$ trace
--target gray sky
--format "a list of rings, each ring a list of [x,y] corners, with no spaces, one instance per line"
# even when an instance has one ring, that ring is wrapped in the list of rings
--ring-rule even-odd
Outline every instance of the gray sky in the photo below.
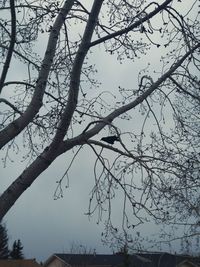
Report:
[[[97,225],[97,217],[90,219],[83,213],[87,212],[90,191],[94,183],[94,178],[92,162],[95,156],[90,154],[92,150],[84,149],[75,161],[70,173],[70,187],[64,191],[64,198],[56,201],[52,198],[56,187],[56,182],[64,173],[70,161],[71,154],[66,154],[58,158],[34,183],[20,198],[6,216],[4,220],[7,226],[11,244],[16,239],[20,238],[24,246],[24,253],[27,258],[36,258],[38,261],[47,259],[52,254],[56,252],[68,252],[73,242],[84,245],[89,249],[95,249],[99,253],[111,253],[112,251],[101,243],[101,233],[104,229],[104,224]],[[94,56],[99,71],[98,75],[103,87],[107,90],[116,89],[118,85],[132,87],[137,78],[138,66],[129,62],[123,65],[116,65],[116,59],[111,57],[110,58],[99,51]],[[17,158],[13,153],[12,159],[15,161],[8,163],[6,168],[1,167],[1,192],[16,177],[23,171],[25,164],[21,162],[20,153]],[[143,57],[144,63],[139,63],[146,68],[147,62]],[[21,73],[21,69],[17,68],[16,78]],[[107,131],[103,132],[106,136]]]
[[[20,239],[24,247],[24,253],[26,258],[36,258],[38,262],[45,260],[52,254],[57,252],[69,252],[70,248],[73,243],[85,245],[88,249],[95,249],[99,253],[111,253],[108,247],[104,247],[101,241],[101,233],[104,228],[104,224],[96,225],[97,218],[95,217],[90,219],[83,213],[87,212],[89,197],[90,192],[94,183],[93,165],[94,157],[89,149],[83,150],[75,161],[70,172],[70,187],[64,191],[64,198],[56,201],[52,198],[56,187],[56,182],[64,173],[70,161],[72,154],[66,154],[58,158],[34,183],[20,198],[6,216],[4,220],[7,226],[11,245],[15,239]],[[117,62],[115,57],[109,56],[97,47],[96,52],[89,59],[97,65],[98,72],[97,77],[102,83],[101,88],[104,90],[113,90],[114,94],[118,86],[130,88],[135,87],[139,70],[145,68],[150,61],[153,67],[159,69],[159,61],[160,57],[163,53],[163,48],[158,49],[154,47],[151,52],[134,63],[129,61],[121,65]],[[22,172],[26,164],[21,162],[20,153],[17,157],[13,153],[13,158],[14,162],[8,162],[6,168],[3,168],[2,161],[0,166],[1,170],[1,192]],[[13,80],[17,77],[21,77],[23,70],[22,66],[12,66],[10,74]],[[130,130],[135,129],[141,124],[140,117],[135,117],[128,126]],[[157,231],[155,227],[147,224],[142,232]],[[45,48],[43,39],[37,46],[41,50]],[[2,159],[5,152],[4,150],[0,155]],[[117,221],[118,216],[116,212],[114,215]],[[104,133],[107,133],[105,129]]]
[[[56,185],[55,181],[65,170],[67,159],[66,155],[52,165],[20,198],[9,212],[5,219],[8,230],[10,241],[20,238],[24,246],[25,257],[30,258],[45,259],[51,254],[57,252],[65,252],[69,250],[73,242],[82,244],[90,248],[96,248],[100,251],[105,251],[101,244],[100,239],[101,227],[97,226],[94,220],[89,222],[87,217],[83,213],[87,211],[87,205],[89,189],[88,186],[92,178],[92,173],[90,169],[84,161],[84,157],[82,157],[81,164],[76,164],[73,169],[72,174],[72,178],[70,181],[70,188],[65,191],[64,198],[57,201],[53,200],[53,195]],[[4,168],[2,177],[14,177],[18,171],[18,166],[16,161],[6,172]]]

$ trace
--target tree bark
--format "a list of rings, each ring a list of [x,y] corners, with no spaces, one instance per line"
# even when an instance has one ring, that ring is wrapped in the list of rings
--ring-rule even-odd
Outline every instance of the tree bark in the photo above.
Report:
[[[41,66],[41,70],[39,72],[37,83],[35,87],[34,93],[31,101],[25,112],[18,118],[11,123],[5,128],[0,132],[0,149],[19,134],[30,122],[32,122],[35,116],[39,111],[43,104],[43,98],[51,66],[55,55],[57,42],[59,34],[60,34],[60,30],[64,22],[67,15],[71,9],[74,3],[74,0],[67,0],[64,4],[59,13],[51,30],[44,58]]]
[[[82,133],[78,136],[69,140],[59,142],[59,147],[54,146],[46,148],[40,156],[16,179],[5,191],[0,197],[0,220],[1,220],[27,188],[31,186],[31,185],[40,174],[49,167],[54,160],[60,155],[68,151],[75,146],[80,145],[87,144],[87,140],[92,137],[99,133],[100,130],[104,128],[107,123],[111,123],[117,117],[133,108],[143,101],[159,87],[162,83],[168,79],[173,72],[182,64],[187,57],[191,55],[194,51],[200,47],[200,44],[197,44],[194,48],[189,51],[180,59],[161,77],[145,92],[131,103],[122,107],[117,109],[102,120],[101,120],[91,129]]]

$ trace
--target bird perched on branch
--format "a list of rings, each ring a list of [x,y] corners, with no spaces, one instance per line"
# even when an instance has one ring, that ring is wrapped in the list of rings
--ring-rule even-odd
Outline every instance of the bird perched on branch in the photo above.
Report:
[[[114,135],[115,136],[109,136],[101,138],[101,140],[110,144],[114,144],[115,141],[120,141],[119,137]]]

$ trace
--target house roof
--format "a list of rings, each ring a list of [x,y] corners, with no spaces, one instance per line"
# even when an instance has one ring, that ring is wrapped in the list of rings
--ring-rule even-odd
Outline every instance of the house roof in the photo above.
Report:
[[[179,267],[187,267],[185,266],[190,267],[195,267],[199,266],[198,262],[196,261],[190,262],[192,261],[186,260],[183,261],[176,266]]]
[[[11,260],[7,259],[9,260],[0,260],[0,267],[41,267],[41,265],[40,265],[33,259],[23,259],[15,260]]]
[[[106,254],[61,254],[58,253],[51,256],[44,264],[45,267],[56,258],[60,260],[67,265],[75,266],[79,265],[89,266],[120,267],[125,265],[125,260],[129,265],[130,267],[134,266],[139,267],[155,267],[159,266],[166,267],[174,267],[185,260],[189,260],[190,262],[194,262],[193,258],[188,256],[178,255],[174,255],[166,253],[145,253],[130,255],[126,259],[124,254],[114,254],[110,255]]]
[[[98,255],[90,254],[55,254],[56,256],[60,258],[67,263],[71,265],[78,265],[81,263],[83,263],[89,265],[109,266],[115,266],[119,264],[119,262],[122,262],[122,256],[118,255],[110,255],[96,254]]]
[[[84,263],[84,265],[109,266],[113,266],[111,267],[118,266],[123,266],[126,260],[128,261],[130,266],[145,267],[150,267],[159,266],[166,267],[171,266],[175,266],[177,262],[175,256],[167,253],[149,253],[145,254],[141,254],[129,255],[127,260],[124,255],[124,254],[101,255],[95,255],[89,254],[91,255],[71,254],[55,254],[56,256],[60,258],[65,262],[73,266],[74,265],[79,265],[80,263]]]
[[[46,266],[56,258],[60,259],[63,262],[69,265],[73,266],[77,265],[81,265],[94,266],[92,265],[99,266],[121,266],[119,265],[123,263],[124,258],[122,255],[110,254],[112,255],[99,254],[93,255],[95,254],[60,254],[59,253],[52,255],[44,264],[44,266]]]

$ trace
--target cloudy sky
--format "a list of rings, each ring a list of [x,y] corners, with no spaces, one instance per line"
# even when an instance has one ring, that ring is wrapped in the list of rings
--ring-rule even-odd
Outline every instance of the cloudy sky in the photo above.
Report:
[[[4,220],[7,226],[11,244],[16,239],[20,238],[24,246],[24,253],[27,258],[37,258],[38,261],[47,259],[50,255],[56,252],[68,252],[73,243],[85,245],[89,249],[95,249],[100,253],[111,253],[112,251],[108,247],[103,245],[101,241],[101,233],[104,229],[104,224],[97,225],[97,217],[89,219],[85,214],[87,211],[89,200],[89,195],[94,184],[94,175],[93,170],[94,156],[90,157],[92,150],[84,149],[75,161],[70,173],[69,189],[64,190],[64,198],[55,201],[53,196],[56,186],[56,181],[64,174],[72,155],[66,154],[58,158],[33,184],[20,198],[8,213]],[[108,61],[106,56],[100,51],[95,56],[95,62],[98,66],[99,74],[98,74],[103,86],[107,88],[116,88],[119,84],[123,86],[125,80],[131,88],[134,79],[137,79],[137,66],[127,64],[125,65],[116,64],[116,59],[111,59]],[[1,163],[1,192],[12,182],[13,178],[18,176],[24,170],[24,163],[21,162],[20,153],[17,158],[13,153],[12,158],[13,162],[8,161],[5,169]],[[16,77],[20,74],[20,68],[17,69]],[[5,151],[2,151],[0,157],[4,156]],[[134,78],[132,73],[136,73]],[[146,60],[144,64],[146,67]]]
[[[89,197],[94,181],[93,165],[94,160],[89,149],[84,149],[76,159],[70,172],[69,188],[64,191],[64,198],[55,201],[53,196],[56,186],[56,181],[62,176],[66,169],[72,156],[71,153],[63,155],[56,160],[33,184],[20,198],[6,216],[4,220],[6,224],[11,245],[16,238],[21,240],[24,247],[24,253],[26,258],[36,258],[38,262],[46,260],[51,254],[56,253],[69,252],[73,243],[77,244],[81,244],[89,249],[95,249],[99,253],[111,253],[112,251],[101,243],[101,233],[104,229],[104,224],[97,225],[97,217],[89,218],[84,214],[87,212]],[[91,56],[90,60],[96,64],[98,71],[97,77],[103,85],[100,86],[106,90],[110,90],[110,88],[116,88],[120,85],[129,88],[134,87],[137,81],[138,71],[143,68],[147,67],[149,61],[154,66],[158,66],[162,49],[153,48],[150,54],[144,56],[134,64],[128,61],[124,64],[119,64],[115,57],[109,56],[99,49]],[[13,154],[12,158],[13,162],[8,161],[5,169],[2,160],[1,164],[1,191],[2,193],[15,177],[17,177],[23,171],[25,164],[21,161],[20,152],[18,156]],[[22,66],[13,65],[10,74],[13,80],[22,76],[23,68]],[[40,50],[45,49],[45,40],[39,42],[36,48]],[[142,231],[147,233],[150,228],[156,232],[156,227],[147,225]],[[134,128],[139,123],[140,117],[134,119]],[[4,157],[6,151],[2,151],[0,157]]]
[[[104,221],[97,226],[97,217],[89,219],[85,214],[87,211],[89,200],[89,195],[94,184],[94,175],[93,171],[94,155],[90,159],[91,150],[84,149],[75,161],[70,173],[69,189],[64,190],[64,198],[55,201],[53,196],[56,186],[56,181],[64,174],[72,155],[66,154],[58,158],[33,184],[20,198],[8,213],[4,220],[7,226],[11,245],[14,240],[20,238],[24,247],[24,251],[26,258],[36,258],[38,261],[47,259],[52,254],[56,252],[69,252],[73,243],[83,245],[90,249],[95,249],[99,253],[112,253],[112,250],[102,244],[101,239],[101,233],[104,229]],[[138,66],[127,63],[123,65],[117,63],[116,59],[111,57],[108,60],[108,56],[99,51],[94,55],[95,61],[99,71],[98,75],[101,82],[107,89],[112,88],[117,88],[118,85],[132,87],[137,80]],[[13,178],[18,176],[24,170],[24,163],[21,162],[20,153],[17,157],[13,154],[12,158],[13,162],[8,161],[5,169],[1,163],[1,192],[12,182]],[[140,63],[142,67],[146,67],[148,58],[145,58]],[[21,72],[19,67],[13,75],[19,76]],[[5,151],[2,151],[0,157],[4,156]],[[155,56],[152,60],[156,60]]]

